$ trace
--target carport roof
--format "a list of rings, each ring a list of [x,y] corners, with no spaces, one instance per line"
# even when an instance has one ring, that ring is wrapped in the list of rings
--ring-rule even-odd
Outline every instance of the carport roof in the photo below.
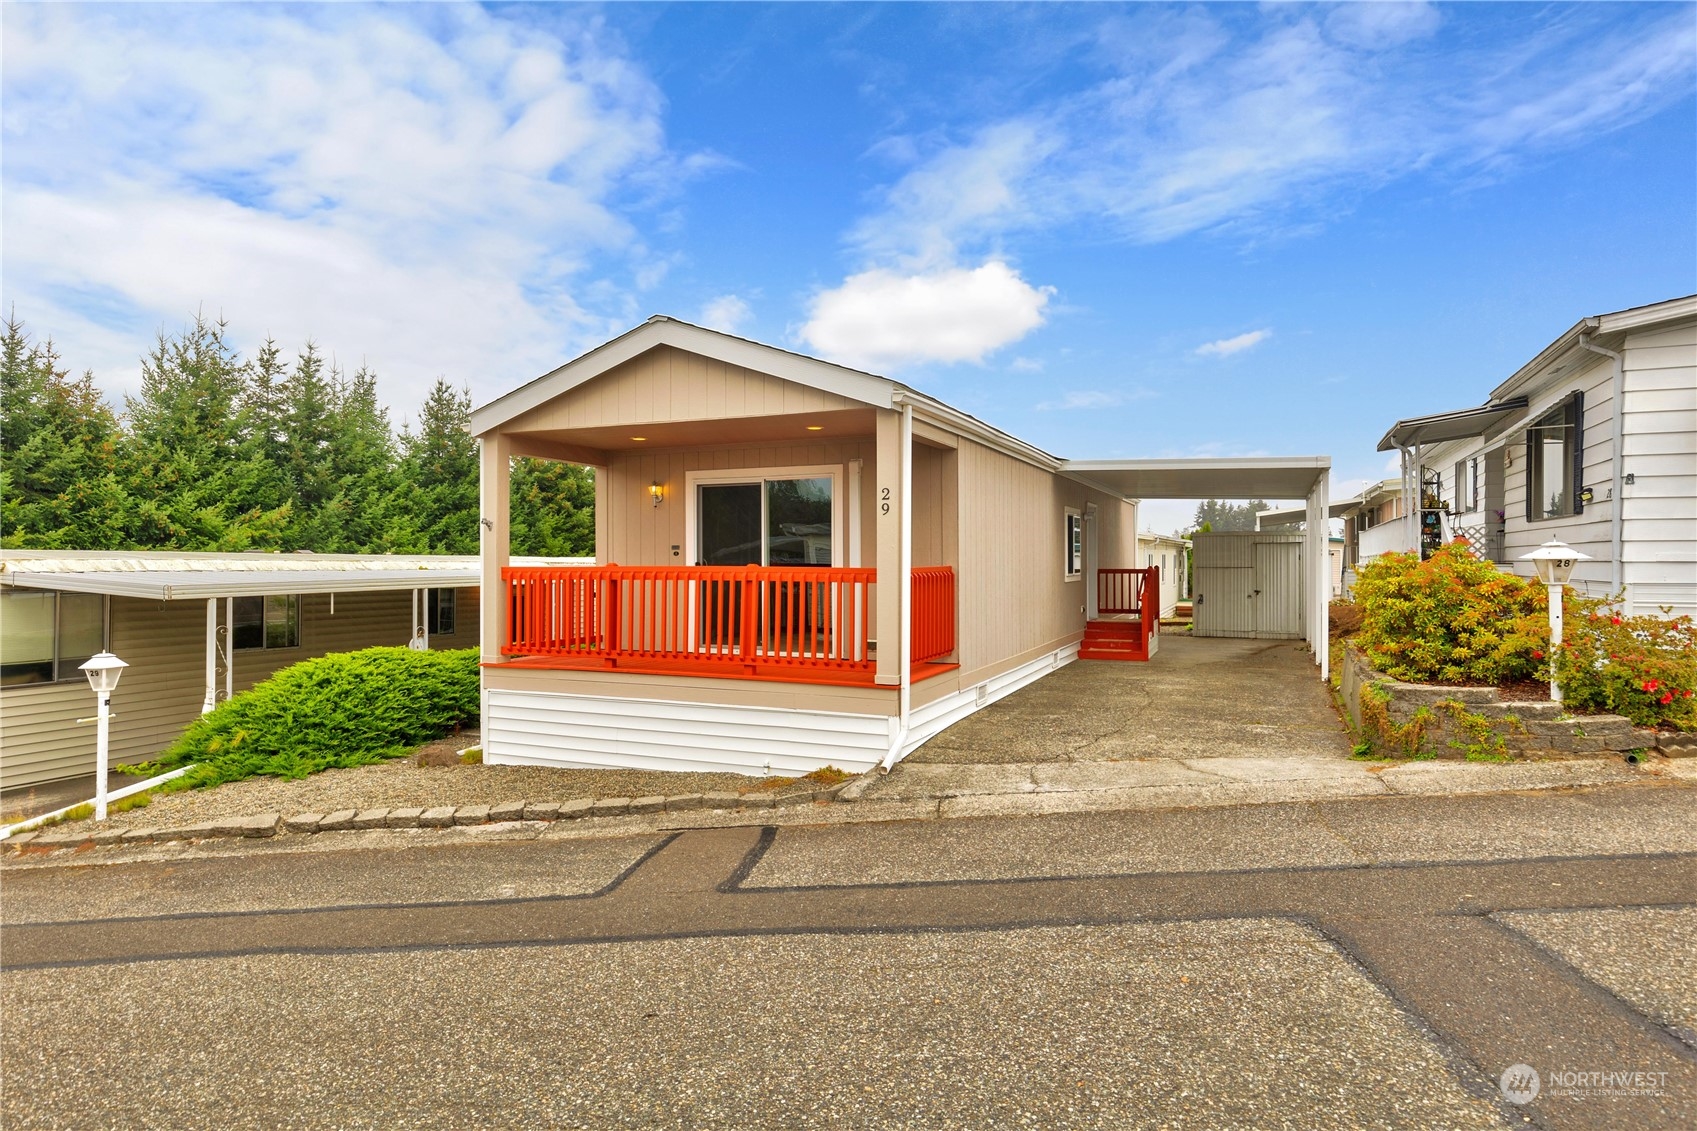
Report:
[[[1306,498],[1331,468],[1329,456],[1294,456],[1290,457],[1247,457],[1202,459],[1068,460],[1059,467],[1063,474],[1097,485],[1127,497],[1142,499],[1219,499],[1254,498],[1277,499]]]

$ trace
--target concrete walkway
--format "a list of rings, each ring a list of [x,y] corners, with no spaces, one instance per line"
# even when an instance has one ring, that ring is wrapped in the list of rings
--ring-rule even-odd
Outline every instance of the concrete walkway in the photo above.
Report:
[[[944,817],[1277,802],[1329,798],[1486,792],[1626,782],[1644,775],[1616,758],[1486,765],[1452,760],[1398,763],[1353,760],[1349,737],[1307,651],[1298,643],[1171,636],[1149,663],[1078,661],[950,727],[881,778],[850,784],[842,801],[933,803]]]

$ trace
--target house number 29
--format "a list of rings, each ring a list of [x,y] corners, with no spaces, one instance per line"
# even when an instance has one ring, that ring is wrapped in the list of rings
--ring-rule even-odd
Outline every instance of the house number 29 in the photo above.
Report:
[[[880,513],[886,515],[890,513],[891,507],[890,499],[891,497],[891,489],[885,486],[881,491]]]

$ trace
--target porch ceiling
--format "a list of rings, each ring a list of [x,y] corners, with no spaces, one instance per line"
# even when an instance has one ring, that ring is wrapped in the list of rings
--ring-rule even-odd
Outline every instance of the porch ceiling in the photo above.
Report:
[[[762,443],[798,443],[868,437],[876,433],[875,410],[868,408],[768,416],[728,417],[624,424],[577,429],[553,429],[510,433],[513,438],[605,452]]]
[[[1305,498],[1329,472],[1331,462],[1328,456],[1298,456],[1207,459],[1069,460],[1060,465],[1062,473],[1135,499],[1220,499],[1253,498],[1278,499]]]

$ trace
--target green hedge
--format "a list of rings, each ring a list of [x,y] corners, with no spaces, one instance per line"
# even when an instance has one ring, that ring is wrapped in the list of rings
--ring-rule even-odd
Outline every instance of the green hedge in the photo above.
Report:
[[[151,775],[189,763],[199,764],[166,788],[197,788],[259,775],[296,779],[326,769],[377,763],[441,736],[476,718],[479,711],[478,650],[418,651],[403,647],[383,647],[323,656],[292,665],[224,703],[191,725],[175,743],[149,764],[122,769]]]

